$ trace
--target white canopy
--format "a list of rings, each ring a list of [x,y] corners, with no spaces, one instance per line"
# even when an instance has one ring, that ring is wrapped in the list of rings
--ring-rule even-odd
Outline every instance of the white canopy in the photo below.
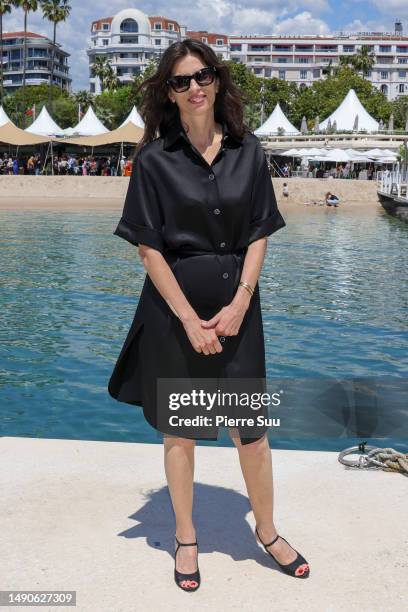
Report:
[[[92,136],[109,132],[109,131],[98,118],[95,114],[91,105],[84,116],[78,124],[72,128],[68,128],[64,130],[64,133],[69,136],[73,135],[82,136]]]
[[[378,159],[378,158],[391,157],[395,157],[395,152],[394,152],[389,149],[383,149],[375,148],[364,152],[365,155]]]
[[[8,122],[12,123],[7,114],[4,110],[3,106],[0,106],[0,126],[2,126],[8,123]]]
[[[257,136],[278,135],[278,128],[283,128],[283,134],[292,135],[300,134],[299,130],[297,130],[293,124],[288,120],[286,116],[283,112],[278,102],[274,110],[265,122],[253,132]]]
[[[44,105],[39,115],[36,119],[25,131],[35,134],[43,136],[60,136],[64,134],[64,130],[58,126],[49,114],[45,106]]]
[[[135,105],[128,116],[125,120],[119,127],[120,128],[124,127],[127,123],[131,122],[137,126],[143,128],[143,130],[145,126],[142,118],[138,112]]]
[[[347,95],[339,106],[332,114],[319,124],[319,130],[325,130],[330,119],[331,125],[336,121],[337,131],[346,130],[353,130],[355,122],[356,115],[358,115],[358,130],[365,130],[368,132],[378,131],[379,127],[379,123],[367,112],[361,103],[354,89],[350,89]]]
[[[309,149],[305,148],[299,149],[293,148],[279,154],[283,156],[300,157],[307,155],[317,155],[321,154],[324,149],[316,148],[311,148]]]

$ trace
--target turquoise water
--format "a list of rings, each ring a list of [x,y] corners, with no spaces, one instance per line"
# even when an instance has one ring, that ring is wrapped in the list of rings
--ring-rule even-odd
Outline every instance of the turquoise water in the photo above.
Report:
[[[107,382],[133,317],[145,273],[134,247],[112,234],[119,216],[118,212],[4,212],[0,213],[1,226],[0,365],[1,435],[94,440],[161,442],[155,431],[145,422],[140,408],[115,401],[107,394]],[[267,360],[268,377],[283,379],[341,377],[383,377],[404,381],[408,371],[407,331],[408,225],[391,217],[374,205],[372,210],[326,210],[299,206],[283,215],[288,226],[271,237],[261,279],[261,289]],[[297,439],[295,430],[290,439],[274,439],[272,445],[283,448],[310,448],[340,450],[359,439]],[[402,449],[408,447],[408,441],[392,438],[388,440],[368,440]],[[217,444],[232,445],[224,429]]]

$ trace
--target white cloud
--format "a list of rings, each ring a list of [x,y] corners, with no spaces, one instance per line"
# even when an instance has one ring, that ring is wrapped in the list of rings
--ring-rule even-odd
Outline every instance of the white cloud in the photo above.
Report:
[[[281,21],[275,24],[273,31],[273,33],[282,35],[287,34],[300,34],[321,35],[330,34],[331,30],[328,24],[322,20],[317,18],[314,18],[309,11],[305,11],[294,16]]]
[[[394,25],[390,23],[387,24],[374,20],[363,22],[358,19],[356,19],[351,22],[344,25],[341,29],[345,32],[394,32]]]

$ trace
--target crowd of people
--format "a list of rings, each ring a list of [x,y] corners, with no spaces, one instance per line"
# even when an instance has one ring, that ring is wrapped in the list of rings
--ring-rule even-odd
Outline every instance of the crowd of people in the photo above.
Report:
[[[132,169],[132,160],[123,156],[119,158],[113,155],[105,157],[89,156],[79,156],[71,154],[57,155],[52,157],[48,156],[47,160],[42,159],[39,153],[27,156],[14,156],[4,153],[2,157],[0,155],[0,174],[13,175],[23,174],[26,175],[39,175],[43,174],[48,175],[69,175],[112,176],[130,176]]]
[[[372,164],[365,165],[351,162],[337,164],[329,168],[325,168],[321,165],[309,163],[308,167],[303,167],[299,165],[293,167],[291,162],[287,162],[275,169],[271,166],[271,174],[277,176],[288,178],[292,176],[300,176],[301,174],[306,178],[333,178],[350,179],[371,180],[375,180],[376,171],[384,168],[376,167]]]

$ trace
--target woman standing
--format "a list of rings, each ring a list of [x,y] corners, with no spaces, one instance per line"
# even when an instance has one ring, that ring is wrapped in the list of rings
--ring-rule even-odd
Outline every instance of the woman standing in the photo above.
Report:
[[[195,379],[213,381],[248,378],[255,383],[248,387],[259,389],[266,376],[264,342],[258,280],[264,259],[268,236],[286,225],[277,207],[265,154],[257,138],[244,126],[242,94],[233,83],[227,66],[220,61],[211,48],[198,40],[188,39],[171,45],[163,54],[156,73],[142,83],[145,93],[142,104],[145,132],[135,158],[122,216],[114,233],[137,247],[147,273],[134,318],[108,384],[109,394],[119,401],[141,406],[149,424],[164,434],[165,472],[176,520],[174,577],[177,585],[187,591],[197,590],[201,580],[198,565],[198,546],[192,518],[195,439],[217,439],[216,429],[196,429],[193,434],[181,429],[174,431],[164,417],[167,407],[158,390],[158,379]],[[249,432],[238,428],[228,430],[239,453],[239,459],[256,522],[256,536],[285,572],[299,578],[308,577],[309,569],[306,560],[277,533],[273,520],[273,488],[271,454],[265,427]]]

